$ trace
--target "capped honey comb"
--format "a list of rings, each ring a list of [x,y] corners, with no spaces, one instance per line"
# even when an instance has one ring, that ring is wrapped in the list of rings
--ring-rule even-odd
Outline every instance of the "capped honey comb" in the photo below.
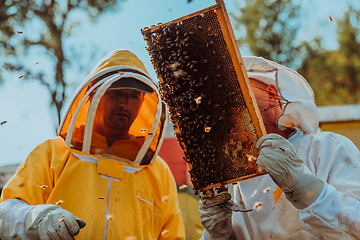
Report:
[[[147,50],[159,81],[159,86],[162,100],[166,102],[178,141],[184,152],[184,160],[189,164],[191,179],[196,193],[212,188],[264,174],[255,164],[258,152],[255,146],[256,141],[265,133],[264,127],[243,64],[223,2],[217,0],[217,4],[197,12],[164,24],[152,25],[141,30],[147,45]]]

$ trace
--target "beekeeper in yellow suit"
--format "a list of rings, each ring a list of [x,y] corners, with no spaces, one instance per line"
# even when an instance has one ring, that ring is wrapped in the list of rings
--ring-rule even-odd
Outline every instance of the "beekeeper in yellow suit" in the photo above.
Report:
[[[184,239],[184,230],[177,199],[176,185],[169,167],[157,154],[162,143],[166,121],[166,112],[155,83],[150,77],[141,61],[132,53],[126,50],[119,50],[110,54],[102,60],[80,86],[72,100],[58,131],[59,137],[40,144],[19,167],[14,176],[3,189],[0,207],[0,239],[7,239],[132,239]]]
[[[202,239],[210,240],[215,239],[263,240],[277,239],[315,240],[319,239],[336,240],[360,239],[360,152],[350,140],[343,136],[334,133],[317,131],[319,118],[312,89],[302,76],[288,68],[259,57],[243,57],[244,62],[257,103],[268,134],[259,139],[257,143],[260,153],[257,162],[258,166],[267,170],[269,174],[242,181],[228,186],[228,191],[210,190],[200,194],[200,216],[205,230]],[[228,193],[232,200],[244,209],[255,209],[249,212],[233,212],[222,204],[229,200]]]

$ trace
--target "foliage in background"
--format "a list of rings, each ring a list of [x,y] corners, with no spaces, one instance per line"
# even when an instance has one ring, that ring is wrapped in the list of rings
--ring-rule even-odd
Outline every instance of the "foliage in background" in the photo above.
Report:
[[[265,58],[287,66],[292,66],[299,52],[299,50],[294,43],[300,24],[298,14],[299,10],[299,6],[293,4],[291,0],[246,0],[242,3],[247,5],[242,8],[238,8],[238,12],[232,15],[235,21],[235,28],[239,28],[243,26],[246,32],[244,36],[237,39],[240,46],[245,45],[249,48],[253,55]]]
[[[299,15],[299,6],[295,4],[290,0],[245,0],[246,5],[238,9],[241,13],[231,15],[236,20],[235,28],[244,28],[246,33],[244,37],[238,39],[239,46],[247,46],[253,55],[262,57],[279,63],[294,69],[298,68],[298,72],[305,77],[312,87],[315,93],[317,105],[360,104],[360,12],[351,7],[344,15],[342,19],[337,19],[337,40],[340,46],[338,50],[334,51],[328,51],[322,47],[322,37],[318,36],[295,45],[295,41],[302,21]]]
[[[64,39],[72,34],[73,27],[79,24],[71,19],[70,14],[76,11],[81,11],[86,12],[92,21],[95,22],[99,15],[107,11],[114,10],[118,3],[126,0],[25,0],[0,0],[0,50],[2,57],[7,56],[13,56],[17,59],[12,62],[7,62],[2,66],[4,70],[18,72],[22,74],[19,78],[26,80],[35,80],[42,84],[47,90],[51,97],[51,107],[55,108],[57,115],[57,127],[60,122],[60,114],[66,99],[66,90],[69,85],[64,78],[64,72],[66,67],[74,60],[64,55]],[[44,71],[35,72],[21,60],[34,47],[38,47],[42,48],[53,63],[54,69],[53,68],[54,77],[45,77]],[[24,34],[22,29],[31,28],[32,25],[41,23],[42,27],[31,33],[37,37],[29,37],[31,34]],[[21,42],[17,41],[19,35],[22,35]],[[2,80],[1,73],[0,69],[0,80]]]
[[[327,51],[323,49],[316,51],[307,46],[308,54],[304,60],[302,65],[298,70],[310,83],[315,93],[317,104],[321,105],[360,104],[360,12],[350,7],[344,15],[342,19],[337,19],[337,40],[339,44],[338,50],[334,51]]]
[[[246,34],[238,40],[240,47],[246,45],[253,55],[261,56],[292,68],[297,69],[308,80],[316,95],[316,101],[318,105],[326,105],[360,103],[360,59],[359,18],[360,12],[350,7],[342,19],[334,19],[338,24],[337,32],[339,45],[339,49],[335,51],[328,51],[322,47],[322,38],[318,37],[296,45],[297,33],[302,20],[299,14],[299,7],[290,0],[243,0],[244,7],[239,8],[232,16],[236,23],[234,29],[244,28]],[[60,114],[66,99],[66,90],[70,84],[64,80],[64,72],[72,65],[78,64],[79,52],[64,54],[64,40],[70,37],[73,29],[78,23],[73,21],[69,15],[80,11],[88,14],[93,22],[104,12],[114,10],[118,3],[126,0],[0,0],[0,49],[1,57],[10,56],[16,56],[15,60],[0,66],[0,83],[2,79],[2,71],[6,70],[19,73],[20,80],[34,80],[42,84],[48,91],[51,97],[51,105],[57,115],[57,125],[60,121]],[[41,47],[54,65],[52,77],[46,76],[43,71],[35,71],[25,64],[20,59],[28,54],[35,47]],[[32,32],[36,37],[29,37],[20,30],[40,22],[43,26],[39,32]],[[189,4],[193,0],[187,0]]]

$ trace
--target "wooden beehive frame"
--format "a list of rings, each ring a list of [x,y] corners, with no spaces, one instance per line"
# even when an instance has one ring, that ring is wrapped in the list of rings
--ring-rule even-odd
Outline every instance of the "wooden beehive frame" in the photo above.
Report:
[[[252,91],[249,79],[242,59],[230,21],[224,4],[223,0],[216,0],[217,5],[222,11],[216,11],[221,27],[223,31],[224,38],[227,44],[230,54],[232,60],[235,68],[235,70],[239,79],[239,83],[242,89],[241,91],[249,94],[244,94],[244,98],[252,119],[256,127],[258,136],[260,137],[266,134],[266,131],[262,120],[261,115],[256,103],[256,100]]]
[[[262,120],[260,112],[257,106],[255,97],[251,89],[250,81],[249,81],[243,61],[232,29],[228,15],[226,11],[225,6],[222,0],[216,0],[217,4],[196,12],[182,17],[173,21],[164,24],[160,24],[157,26],[154,25],[149,28],[146,28],[142,31],[154,31],[165,26],[169,26],[175,22],[181,22],[197,16],[205,12],[211,11],[215,12],[220,25],[223,36],[225,42],[232,61],[241,90],[246,107],[248,109],[253,125],[255,126],[256,134],[259,138],[265,134],[266,134],[265,128]],[[265,174],[261,172],[256,172],[258,173],[230,179],[230,180],[221,182],[209,185],[200,189],[196,189],[197,192],[220,186],[224,184],[228,184],[263,174]],[[189,162],[190,170],[192,166]]]

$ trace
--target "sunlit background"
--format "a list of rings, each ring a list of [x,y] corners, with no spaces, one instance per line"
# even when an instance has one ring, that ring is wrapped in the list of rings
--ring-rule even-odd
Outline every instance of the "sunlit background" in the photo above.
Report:
[[[216,0],[0,0],[0,191],[14,173],[17,167],[37,145],[50,138],[56,138],[56,129],[77,87],[101,58],[115,49],[128,49],[137,55],[144,63],[152,78],[157,82],[156,75],[151,64],[140,29],[155,24],[167,22],[216,4]],[[296,70],[306,78],[314,90],[319,108],[321,130],[332,131],[347,136],[360,148],[360,0],[224,0],[242,56],[255,55],[269,59]],[[170,127],[159,154],[168,164],[174,176],[177,185],[178,199],[186,233],[186,239],[199,239],[203,231],[198,210],[199,206],[198,196],[194,194],[186,162],[182,159],[183,153]],[[72,10],[71,4],[78,6]],[[89,6],[89,2],[95,5]]]
[[[12,19],[8,27],[15,33],[7,39],[4,29],[0,29],[0,75],[2,80],[0,86],[0,166],[19,163],[26,159],[27,155],[40,143],[47,139],[56,137],[55,130],[58,124],[58,117],[54,105],[50,106],[51,97],[46,85],[40,83],[36,74],[43,72],[42,80],[50,83],[50,88],[54,82],[56,61],[53,53],[42,46],[34,45],[25,50],[22,40],[37,41],[46,30],[45,23],[30,11],[26,15],[29,19],[22,26],[20,19]],[[215,0],[126,0],[117,2],[113,10],[105,10],[92,22],[87,12],[81,8],[70,11],[64,28],[70,35],[62,37],[62,48],[66,61],[63,65],[64,79],[67,85],[66,98],[62,111],[66,110],[67,104],[78,85],[86,76],[95,64],[107,53],[116,49],[128,49],[136,54],[144,63],[151,76],[157,81],[147,53],[140,29],[160,22],[164,23],[215,4]],[[331,0],[277,1],[273,0],[255,1],[225,0],[225,4],[237,39],[247,36],[246,28],[238,22],[242,14],[240,8],[244,10],[247,5],[257,2],[259,9],[266,9],[277,2],[286,2],[295,6],[300,6],[292,27],[296,29],[296,34],[291,44],[294,48],[303,41],[312,41],[317,37],[323,38],[318,44],[311,42],[308,49],[316,50],[322,47],[325,52],[321,54],[328,60],[326,53],[340,49],[338,41],[339,36],[337,31],[339,23],[344,20],[344,14],[349,11],[349,6],[356,12],[351,15],[350,26],[353,26],[355,48],[360,46],[359,29],[360,1],[356,0],[347,1]],[[318,61],[307,61],[311,65],[302,66],[302,59],[308,59],[308,53],[303,50],[288,48],[295,56],[275,54],[268,55],[274,60],[284,60],[284,63],[295,69],[302,67],[304,73],[314,70],[311,66],[315,67]],[[243,45],[247,41],[255,42],[250,38],[239,41],[241,54],[246,55],[254,54],[269,58],[266,54],[276,50],[267,48],[268,52],[254,51],[249,44]],[[14,4],[13,0],[1,0],[0,19],[4,20],[7,16],[21,11],[15,7],[5,8]],[[5,49],[5,44],[13,46],[16,51],[16,56]],[[360,62],[358,58],[357,86],[359,90],[360,84]],[[66,9],[66,0],[55,0],[61,4],[60,9]],[[288,17],[288,13],[295,8],[290,7],[287,13],[280,13],[280,19]],[[260,27],[265,28],[271,19],[260,21]],[[254,33],[255,37],[267,39],[259,32],[259,27]],[[273,32],[280,32],[282,25],[274,25]],[[17,71],[12,68],[22,64],[26,67]],[[319,53],[315,53],[309,57],[319,57]],[[51,42],[51,38],[44,38],[45,42]],[[37,0],[38,5],[44,4],[42,0]],[[70,24],[77,23],[70,31]],[[262,49],[261,43],[257,43],[257,48]],[[315,81],[313,87],[322,84]],[[57,23],[61,25],[61,19],[56,19]],[[89,11],[95,16],[97,12]],[[288,64],[286,58],[292,59]],[[356,48],[359,57],[360,49]],[[53,1],[47,0],[48,5]],[[247,19],[252,21],[254,16]],[[357,103],[351,100],[350,104]],[[30,5],[34,1],[28,1]],[[339,58],[345,57],[340,54]]]

